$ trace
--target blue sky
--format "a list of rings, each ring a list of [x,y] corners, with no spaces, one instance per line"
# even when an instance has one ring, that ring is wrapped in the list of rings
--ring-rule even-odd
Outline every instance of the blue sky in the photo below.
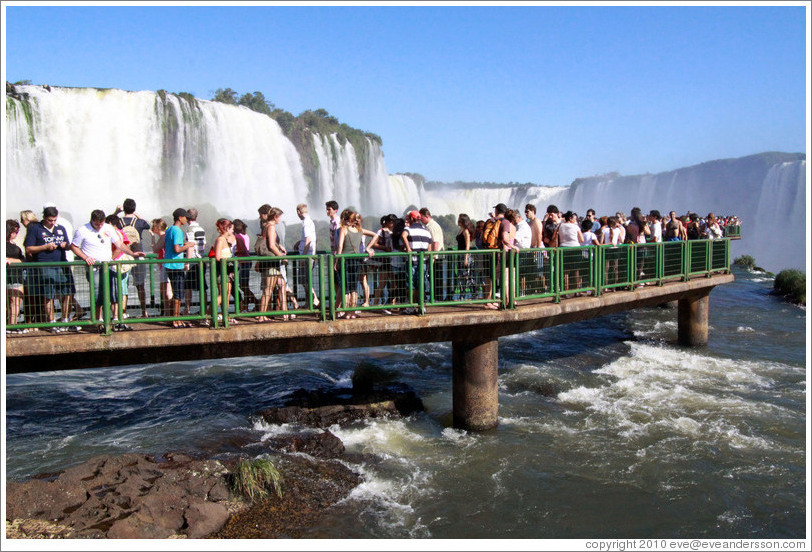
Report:
[[[625,174],[656,173],[706,161],[770,151],[805,152],[807,140],[807,6],[703,6],[654,4],[647,6],[560,6],[523,4],[515,6],[428,5],[288,6],[253,4],[244,6],[144,5],[41,6],[5,2],[4,76],[7,81],[30,80],[35,84],[188,92],[209,100],[215,89],[229,87],[241,93],[260,91],[277,106],[294,113],[322,107],[347,124],[382,136],[388,172],[418,172],[430,180],[455,181],[532,182],[545,185],[567,185],[575,178],[615,171]]]

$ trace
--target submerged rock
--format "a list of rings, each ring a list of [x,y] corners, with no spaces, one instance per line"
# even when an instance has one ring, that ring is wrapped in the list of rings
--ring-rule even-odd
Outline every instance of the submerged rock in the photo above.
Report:
[[[271,438],[267,442],[273,449],[285,452],[300,452],[308,454],[316,458],[336,458],[344,454],[345,448],[341,440],[329,431],[313,434],[300,433]]]
[[[222,529],[208,536],[210,538],[223,539],[230,538],[299,538],[309,528],[317,524],[318,517],[331,506],[346,497],[362,480],[360,476],[336,460],[319,461],[303,456],[285,456],[280,457],[278,467],[284,474],[281,499],[274,495],[231,517]]]
[[[363,391],[352,389],[336,389],[308,391],[301,389],[293,393],[281,407],[274,407],[263,410],[259,414],[266,422],[274,424],[293,423],[322,428],[335,424],[341,425],[368,418],[400,417],[424,410],[422,401],[413,390],[402,384],[394,384],[382,389],[370,389],[363,385]]]

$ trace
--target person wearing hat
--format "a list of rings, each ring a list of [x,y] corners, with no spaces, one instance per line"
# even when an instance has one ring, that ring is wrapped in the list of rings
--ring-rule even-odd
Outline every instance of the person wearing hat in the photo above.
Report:
[[[408,213],[406,218],[408,225],[402,232],[402,239],[407,252],[413,252],[428,251],[431,243],[431,234],[422,223],[420,211],[413,210]],[[413,272],[412,276],[413,286],[413,291],[412,302],[417,302],[419,289],[419,268],[418,263],[413,263]],[[417,314],[417,309],[409,308],[404,311],[404,314]]]
[[[180,317],[181,302],[185,289],[185,263],[182,261],[185,257],[188,250],[196,247],[196,242],[187,240],[181,227],[187,224],[189,215],[185,209],[177,208],[173,213],[173,225],[166,232],[164,242],[164,259],[180,260],[180,262],[166,263],[164,267],[173,290],[172,305],[172,317]],[[176,328],[191,327],[191,324],[176,320],[172,322],[172,327]]]

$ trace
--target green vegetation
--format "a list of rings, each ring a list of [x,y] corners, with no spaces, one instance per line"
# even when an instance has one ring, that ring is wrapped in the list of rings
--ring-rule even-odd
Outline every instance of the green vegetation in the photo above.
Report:
[[[734,265],[742,266],[752,270],[756,265],[755,260],[752,256],[748,255],[743,255],[733,260]]]
[[[774,274],[755,264],[755,260],[752,256],[748,255],[743,255],[733,260],[733,265],[741,266],[750,270],[758,272],[762,272],[769,276],[774,276]]]
[[[265,97],[263,93],[258,91],[241,95],[231,88],[220,88],[214,92],[212,100],[231,105],[240,105],[273,118],[279,125],[286,137],[290,139],[299,152],[310,152],[310,155],[301,155],[303,171],[311,189],[315,186],[311,176],[318,172],[318,159],[316,155],[313,134],[325,136],[335,134],[338,142],[342,146],[350,142],[354,148],[358,162],[359,177],[363,183],[369,143],[367,140],[382,146],[382,139],[376,134],[359,130],[341,122],[322,108],[304,111],[297,116],[283,109],[277,107]],[[335,148],[331,143],[331,149]]]
[[[786,269],[779,272],[774,281],[774,293],[782,296],[793,303],[806,304],[806,273],[799,270],[793,269]]]
[[[269,490],[272,486],[278,496],[282,498],[281,482],[282,478],[280,473],[269,459],[259,458],[252,460],[241,460],[233,472],[232,488],[235,492],[244,496],[252,501],[267,497],[269,494]]]

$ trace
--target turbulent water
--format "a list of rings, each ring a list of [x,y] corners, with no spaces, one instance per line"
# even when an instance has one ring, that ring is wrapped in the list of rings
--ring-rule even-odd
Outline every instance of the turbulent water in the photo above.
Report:
[[[11,480],[58,470],[101,453],[239,450],[246,434],[261,440],[297,428],[260,423],[251,416],[296,388],[349,387],[352,371],[361,361],[394,370],[421,395],[427,411],[402,420],[371,421],[332,430],[353,454],[348,465],[363,474],[365,481],[304,536],[315,538],[481,538],[700,537],[803,538],[805,529],[806,449],[806,311],[769,295],[771,279],[736,269],[736,281],[711,292],[709,345],[698,350],[676,346],[676,309],[645,309],[499,339],[499,429],[480,434],[451,429],[451,344],[386,347],[260,358],[246,358],[7,376],[7,475]]]

